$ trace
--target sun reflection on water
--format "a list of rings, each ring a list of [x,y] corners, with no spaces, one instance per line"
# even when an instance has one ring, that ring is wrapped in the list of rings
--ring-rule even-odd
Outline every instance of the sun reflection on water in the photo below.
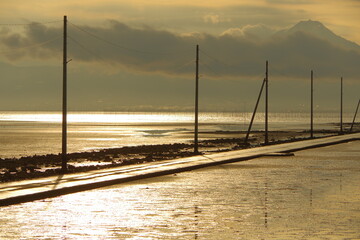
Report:
[[[191,123],[194,121],[194,113],[190,112],[68,112],[68,123],[116,123],[120,124],[129,123],[176,123],[174,122]],[[46,122],[60,123],[62,120],[62,116],[61,112],[40,112],[18,111],[8,112],[4,111],[0,111],[0,121],[23,121]],[[253,112],[201,112],[199,115],[200,121],[204,123],[217,123],[221,122],[230,123],[238,123],[244,121],[249,122]],[[285,112],[281,113],[275,113],[271,112],[269,115],[269,121],[274,122],[295,123],[304,122],[308,123],[309,115],[308,113],[289,113]],[[315,117],[316,123],[321,123],[338,122],[338,113],[318,113]],[[264,122],[264,113],[258,112],[255,118],[255,122]],[[343,113],[344,121],[351,121],[352,119],[353,113]]]
[[[68,115],[68,122],[71,123],[148,123],[181,122],[190,122],[193,118],[193,114],[189,113],[166,113],[156,112],[144,113],[138,112],[140,113],[108,112],[70,112]],[[60,112],[1,112],[0,117],[0,121],[24,121],[47,122],[51,122],[60,123],[62,120],[62,116]]]
[[[270,157],[254,159],[250,161],[223,165],[117,185],[95,190],[66,195],[60,197],[0,208],[0,223],[3,227],[0,238],[8,239],[217,239],[357,239],[359,226],[358,214],[360,191],[358,183],[360,179],[359,171],[360,167],[358,142],[298,152],[292,157]]]

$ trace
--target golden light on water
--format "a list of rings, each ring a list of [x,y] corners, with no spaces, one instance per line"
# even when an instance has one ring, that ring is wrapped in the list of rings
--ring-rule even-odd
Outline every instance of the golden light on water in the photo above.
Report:
[[[76,152],[89,151],[107,148],[115,148],[127,146],[182,143],[189,143],[193,140],[194,124],[194,114],[190,112],[70,112],[68,116],[68,152]],[[58,154],[61,150],[61,112],[24,112],[16,111],[8,112],[0,111],[0,158],[15,157],[34,155]],[[206,139],[225,136],[233,138],[240,137],[239,133],[247,130],[252,113],[232,112],[204,112],[199,115],[200,130],[201,138]],[[269,119],[271,131],[280,130],[305,130],[309,128],[309,116],[305,113],[271,113]],[[316,114],[315,123],[315,128],[333,129],[337,126],[331,123],[338,122],[338,113],[330,114]],[[253,126],[254,130],[264,130],[263,113],[259,112]],[[344,121],[351,121],[353,116],[344,114]]]
[[[68,115],[68,122],[71,123],[153,123],[176,122],[187,122],[192,121],[193,117],[191,113],[179,113],[181,114],[173,113],[170,114],[166,113],[138,113],[108,112],[104,113],[100,112],[70,112]],[[60,112],[2,112],[0,115],[0,121],[23,121],[46,122],[56,122],[60,123],[62,120],[62,116]]]
[[[0,235],[4,239],[269,239],[357,239],[359,226],[358,218],[359,196],[359,160],[358,141],[320,148],[296,152],[295,156],[285,157],[266,157],[254,159],[250,161],[228,164],[154,178],[146,179],[68,195],[1,208],[0,215],[0,224],[4,226]]]
[[[192,123],[194,120],[194,113],[190,112],[109,112],[68,112],[68,123],[117,123],[121,124],[138,123]],[[0,121],[12,121],[41,122],[45,122],[60,123],[62,120],[61,112],[26,112],[18,111],[10,112],[0,111]],[[249,122],[252,114],[251,112],[204,112],[199,115],[201,121],[205,123],[241,123],[244,121]],[[308,122],[309,117],[307,113],[269,113],[269,121],[274,122]],[[322,123],[327,122],[336,122],[338,119],[338,113],[320,113],[315,116],[315,120]],[[256,114],[255,122],[264,122],[264,113],[260,112]],[[344,113],[344,118],[350,121],[353,115],[352,113]]]

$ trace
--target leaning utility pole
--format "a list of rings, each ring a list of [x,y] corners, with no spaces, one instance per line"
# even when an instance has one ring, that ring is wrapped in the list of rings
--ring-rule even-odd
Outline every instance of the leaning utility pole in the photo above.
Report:
[[[268,61],[266,61],[266,75],[265,79],[266,79],[265,85],[266,89],[265,94],[265,144],[268,144]]]
[[[311,70],[311,114],[310,118],[311,116],[310,125],[311,125],[310,128],[310,134],[311,136],[309,137],[313,138],[313,70]]]
[[[196,45],[196,76],[195,95],[195,124],[194,143],[194,153],[197,154],[199,153],[198,148],[198,102],[199,84],[199,45]]]
[[[64,24],[63,45],[63,86],[62,117],[62,172],[66,172],[67,170],[67,16],[64,16]]]
[[[359,108],[360,103],[360,99],[359,99],[355,113],[353,119],[350,130],[350,132],[352,132],[353,126],[355,122],[357,113]]]
[[[257,109],[262,93],[264,85],[266,81],[266,79],[264,78],[258,97],[254,110],[252,116],[248,129],[244,142],[246,145],[247,143],[249,136],[252,126],[256,113]]]
[[[340,134],[344,133],[343,132],[343,79],[341,76],[341,86],[340,101]]]

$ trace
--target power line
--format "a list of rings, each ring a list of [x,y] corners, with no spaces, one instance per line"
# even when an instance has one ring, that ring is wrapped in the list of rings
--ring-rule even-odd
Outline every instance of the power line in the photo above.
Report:
[[[220,63],[225,66],[230,68],[234,67],[232,66],[229,64],[228,64],[225,62],[214,57],[213,57],[203,50],[200,50],[201,54],[202,52],[203,54],[216,62]]]
[[[211,68],[209,68],[211,67],[206,64],[202,62],[201,61],[201,66],[203,66],[208,70],[214,74],[215,76],[219,76],[223,75],[217,72]]]
[[[40,22],[23,23],[0,23],[0,26],[25,26],[41,24],[42,25],[55,23],[62,22],[62,20],[58,20],[56,21]]]
[[[209,65],[202,62],[200,64],[213,74],[213,75],[217,77],[226,76],[230,76],[225,73],[221,73],[215,70],[209,66]],[[251,76],[250,78],[250,76],[247,78],[256,79],[261,79],[265,76],[264,75],[263,73],[259,74],[255,75],[257,76]],[[242,77],[240,78],[245,78],[243,77]]]
[[[106,43],[112,46],[125,50],[142,54],[161,55],[174,55],[179,53],[180,52],[175,52],[169,53],[171,52],[166,53],[162,52],[155,52],[139,50],[134,48],[131,48],[121,45],[118,44],[108,40],[95,34],[84,29],[70,22],[69,22],[72,26],[81,31],[89,35],[98,40]]]
[[[24,49],[31,48],[39,46],[42,46],[59,39],[63,36],[58,36],[58,37],[39,43],[38,43],[31,45],[20,47],[15,48],[11,48],[11,50],[5,51],[0,52],[0,54],[6,54],[13,53],[15,51]]]
[[[214,61],[214,62],[219,63],[227,67],[228,68],[233,69],[234,67],[227,63],[214,57],[210,55],[206,52],[204,50],[200,50],[203,54]],[[217,72],[209,66],[203,63],[202,64],[202,65],[214,74],[218,76],[225,75],[227,74],[221,74],[218,72]],[[250,77],[253,79],[261,79],[266,74],[264,73],[260,73],[262,74],[257,74],[256,76]],[[268,84],[271,85],[272,83]]]
[[[92,55],[92,56],[104,61],[105,61],[105,59],[101,57],[92,51],[90,50],[82,44],[73,38],[69,36],[67,37],[80,47],[86,52],[90,55]]]
[[[143,52],[138,50],[122,46],[107,40],[92,33],[70,22],[69,22],[70,24],[79,30],[91,36],[96,39],[104,42],[108,44],[125,50],[138,52],[143,53]]]
[[[97,58],[105,62],[107,62],[106,59],[105,59],[97,54],[93,51],[86,47],[78,41],[72,37],[68,36],[69,39],[80,47],[87,53],[92,56]],[[182,65],[171,70],[173,72],[177,72],[190,65],[194,63],[194,62],[193,58],[192,60],[186,62]]]
[[[178,67],[174,69],[173,68],[173,72],[178,72],[184,68],[191,64],[194,64],[195,63],[195,59],[194,61],[193,59],[185,63],[179,67]]]

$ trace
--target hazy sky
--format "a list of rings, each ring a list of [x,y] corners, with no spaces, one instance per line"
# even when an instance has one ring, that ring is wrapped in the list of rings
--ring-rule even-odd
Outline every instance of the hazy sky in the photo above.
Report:
[[[159,28],[173,30],[179,32],[187,32],[191,31],[219,33],[230,27],[239,27],[251,24],[267,24],[275,28],[282,28],[292,25],[301,20],[311,19],[320,21],[330,28],[336,33],[350,40],[360,43],[360,0],[354,0],[244,0],[199,0],[195,1],[181,0],[162,1],[156,0],[149,1],[145,0],[87,0],[86,2],[78,0],[30,0],[26,1],[20,0],[0,1],[1,13],[0,20],[4,23],[15,23],[29,21],[39,21],[56,20],[66,14],[71,19],[80,24],[89,24],[100,25],[104,24],[104,20],[112,19],[122,22],[140,26],[146,24]]]
[[[316,79],[316,102],[319,110],[338,110],[339,78],[344,75],[346,97],[345,102],[347,111],[353,111],[359,98],[360,76],[360,0],[315,0],[242,0],[154,1],[90,0],[85,1],[73,0],[13,0],[0,2],[0,110],[61,110],[62,50],[62,17],[67,14],[69,20],[68,57],[73,60],[69,63],[69,109],[84,110],[192,110],[193,98],[195,45],[200,44],[200,57],[201,91],[200,108],[205,111],[244,110],[251,111],[264,75],[265,60],[270,60],[270,98],[273,111],[308,111],[309,71],[314,68]],[[309,19],[320,22],[337,35],[352,42],[343,43],[341,39],[329,40],[325,30],[317,36],[307,34],[279,34],[278,31],[290,28],[299,22]]]

